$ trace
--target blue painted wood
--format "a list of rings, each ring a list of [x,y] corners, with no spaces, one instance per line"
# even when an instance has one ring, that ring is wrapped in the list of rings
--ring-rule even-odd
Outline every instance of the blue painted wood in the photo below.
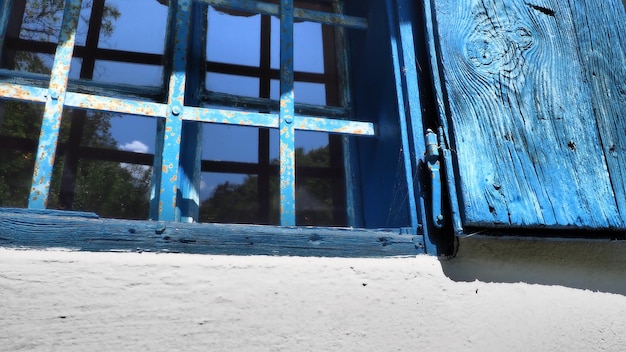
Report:
[[[351,140],[350,150],[353,154],[350,161],[353,170],[357,169],[355,173],[346,177],[358,177],[361,184],[359,211],[355,211],[362,226],[371,228],[384,227],[413,227],[407,198],[414,196],[408,192],[401,134],[399,123],[398,101],[392,56],[389,26],[387,15],[386,1],[367,1],[345,2],[345,12],[355,16],[368,18],[369,27],[368,31],[349,31],[350,65],[352,77],[352,91],[354,116],[360,120],[375,123],[377,130],[377,138],[360,138]]]
[[[29,198],[28,207],[34,209],[45,209],[48,199],[49,192],[58,139],[65,96],[74,44],[79,12],[81,7],[81,0],[66,0],[58,44],[53,64],[41,129],[41,137],[39,142]]]
[[[293,0],[281,0],[280,5],[280,95],[279,130],[279,163],[280,185],[279,189],[280,213],[280,225],[285,226],[295,226],[296,222],[295,185],[296,178],[295,171],[295,144],[294,111],[294,66],[293,47],[294,43],[293,24]]]
[[[449,214],[449,218],[453,231],[455,235],[463,235],[463,226],[461,220],[460,209],[457,201],[458,197],[454,173],[453,155],[451,150],[447,146],[447,144],[443,130],[443,127],[439,127],[438,131],[439,139],[439,147],[441,148],[443,161],[444,171],[443,175],[446,183],[446,189],[448,194],[448,198],[447,200],[450,207]]]
[[[626,30],[624,6],[620,1],[578,1],[572,3],[572,19],[574,23],[582,24],[575,27],[579,56],[584,70],[582,80],[587,83],[591,102],[593,114],[596,120],[600,137],[601,147],[604,154],[612,188],[617,206],[622,222],[626,228],[626,140],[624,132],[626,127],[623,117],[626,110]]]
[[[177,252],[203,254],[321,256],[334,257],[367,257],[412,256],[424,253],[423,236],[410,234],[400,229],[378,230],[353,229],[349,228],[287,227],[249,225],[193,224],[153,221],[135,221],[108,219],[101,219],[90,213],[81,214],[73,212],[45,211],[0,208],[0,246],[22,248],[65,248],[84,251],[128,251]]]
[[[454,233],[458,235],[463,235],[463,228],[457,188],[456,175],[453,160],[453,154],[449,148],[450,142],[450,138],[448,134],[450,130],[446,116],[445,94],[442,84],[442,67],[438,64],[437,53],[436,28],[434,9],[430,1],[423,1],[423,12],[425,23],[425,31],[428,61],[428,68],[432,82],[432,87],[437,118],[436,120],[440,127],[438,131],[444,162],[444,173],[448,195],[448,203],[450,207],[450,219]]]
[[[625,228],[625,218],[622,212],[625,204],[622,134],[624,127],[619,115],[624,109],[624,39],[626,17],[622,4],[616,0],[602,1],[587,0],[576,2],[557,0],[534,2],[512,0],[499,2],[430,0],[433,27],[431,32],[437,45],[437,66],[432,67],[434,72],[441,71],[443,92],[438,98],[444,100],[448,130],[458,166],[459,193],[464,226],[481,226],[619,229]]]
[[[293,13],[294,19],[314,22],[359,29],[367,29],[368,25],[367,19],[350,16],[346,16],[339,14],[316,11],[298,8],[294,8]],[[251,13],[256,13],[276,16],[280,16],[280,7],[275,4],[266,3],[254,0],[200,0],[203,2],[220,7],[237,10],[247,11]]]
[[[415,118],[415,129],[423,135],[423,128],[421,128],[421,108],[419,104],[419,89],[417,83],[417,75],[414,44],[412,22],[407,20],[407,16],[410,16],[410,10],[399,6],[395,0],[387,0],[387,19],[389,28],[391,53],[395,83],[395,88],[398,110],[398,122],[401,141],[402,163],[405,174],[407,193],[406,198],[408,205],[409,216],[411,227],[417,230],[420,226],[418,219],[418,211],[416,202],[415,183],[419,184],[419,180],[415,182],[413,175],[417,175],[417,162],[412,160],[411,153],[412,147],[409,140],[409,134],[413,138],[413,143],[417,142],[419,147],[414,155],[422,155],[423,137],[417,136],[410,132],[410,121]],[[398,15],[402,13],[402,22]]]

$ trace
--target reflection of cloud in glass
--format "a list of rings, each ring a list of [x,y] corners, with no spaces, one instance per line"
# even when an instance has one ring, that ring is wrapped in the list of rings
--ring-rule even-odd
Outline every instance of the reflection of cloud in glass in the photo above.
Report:
[[[149,149],[149,147],[144,143],[140,141],[136,140],[133,141],[119,146],[121,150],[129,151],[141,153],[147,153]]]
[[[146,165],[140,165],[124,163],[120,163],[120,166],[130,172],[133,177],[138,180],[143,178],[147,172],[150,172],[150,167]],[[149,148],[146,144],[142,142],[137,140],[133,140],[132,142],[121,145],[119,145],[119,149],[127,151],[135,152],[140,153],[148,153]]]

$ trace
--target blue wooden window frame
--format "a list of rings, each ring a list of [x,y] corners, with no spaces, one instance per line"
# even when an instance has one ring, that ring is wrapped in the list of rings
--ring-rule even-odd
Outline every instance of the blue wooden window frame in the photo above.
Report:
[[[336,108],[318,107],[312,109],[323,116],[297,114],[294,101],[293,32],[294,19],[305,20],[368,32],[369,23],[366,18],[294,8],[292,0],[280,0],[278,4],[243,0],[171,0],[170,33],[173,45],[169,50],[172,62],[168,76],[166,103],[145,99],[112,97],[109,91],[119,91],[117,85],[93,83],[95,94],[68,90],[69,73],[81,0],[66,0],[59,40],[47,89],[28,82],[42,78],[37,75],[2,71],[0,75],[12,78],[0,82],[0,98],[46,104],[28,204],[28,209],[35,213],[46,210],[62,112],[64,108],[93,109],[157,118],[158,130],[151,201],[151,219],[163,222],[189,222],[195,215],[180,208],[184,200],[198,201],[199,171],[199,150],[197,138],[199,123],[218,123],[279,129],[280,139],[280,226],[295,227],[295,130],[319,131],[345,135],[344,144],[349,154],[361,147],[361,163],[368,158],[367,151],[377,147],[376,141],[361,146],[352,136],[380,138],[380,130],[391,126],[389,121],[381,120],[382,125],[357,119],[324,117],[337,115]],[[198,52],[197,41],[189,41],[192,22],[204,20],[198,17],[201,11],[192,11],[192,7],[210,5],[280,17],[280,92],[279,111],[267,113],[208,107],[198,103],[191,94],[199,83],[190,79],[190,72],[198,72],[197,61],[190,60],[189,52]],[[365,15],[382,10],[376,25],[386,24],[389,37],[385,45],[391,50],[389,57],[374,58],[391,67],[394,91],[375,99],[391,100],[396,106],[396,112],[379,112],[396,118],[393,129],[399,134],[399,143],[390,145],[396,151],[381,149],[379,159],[395,157],[401,176],[400,192],[405,193],[401,201],[406,208],[406,225],[396,229],[396,233],[423,236],[428,232],[424,209],[424,196],[418,170],[423,160],[424,141],[413,33],[414,4],[407,0],[388,0],[353,5]],[[366,210],[361,213],[349,205],[350,226],[365,227],[361,218],[386,209],[379,209],[375,189]],[[368,191],[359,190],[360,184],[348,178],[348,204],[358,204]],[[6,0],[0,9],[0,45],[4,39],[10,4]],[[418,251],[437,253],[433,243],[414,238],[410,241]],[[381,163],[361,172],[374,178],[379,177]],[[345,164],[348,173],[360,162],[353,159]],[[373,45],[366,50],[377,52]],[[372,10],[367,7],[373,4],[378,6]],[[391,243],[381,239],[383,246]]]

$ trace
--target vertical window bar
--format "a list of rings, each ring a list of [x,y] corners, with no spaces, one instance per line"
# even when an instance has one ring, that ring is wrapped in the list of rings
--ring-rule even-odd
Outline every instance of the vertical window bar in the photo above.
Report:
[[[295,226],[296,222],[295,187],[295,145],[294,138],[295,134],[294,123],[294,84],[293,41],[294,37],[293,30],[293,0],[281,0],[280,7],[280,101],[279,123],[280,143],[279,153],[280,171],[280,213],[282,226]]]
[[[12,1],[8,1],[4,0],[0,5],[0,58],[2,58],[2,53],[4,46],[4,42],[7,30]]]
[[[201,169],[202,135],[202,122],[183,121],[181,146],[180,192],[178,202],[181,214],[181,222],[198,222],[200,199]],[[191,16],[192,29],[190,33],[189,49],[187,86],[185,100],[188,105],[198,106],[199,101],[196,92],[200,90],[205,76],[196,74],[204,69],[206,40],[207,28],[206,21],[208,9],[208,4],[195,2],[192,6],[193,10]]]
[[[153,170],[151,182],[150,197],[150,203],[149,218],[152,220],[158,220],[160,211],[160,189],[162,173],[161,170],[163,162],[163,158],[162,154],[165,131],[165,119],[158,119],[156,125],[155,152],[153,162]],[[164,51],[164,56],[165,60],[163,70],[162,82],[168,84],[173,71],[173,62],[169,58],[173,57],[174,48],[176,40],[176,22],[178,6],[176,0],[169,0],[168,5],[166,43]]]
[[[54,59],[44,113],[31,188],[28,207],[32,209],[44,209],[48,201],[51,179],[61,123],[62,114],[70,67],[74,47],[75,37],[82,0],[67,0],[65,4],[62,25],[59,37],[59,41]]]
[[[156,152],[161,154],[161,164],[159,169],[154,172],[161,172],[160,183],[157,187],[160,191],[155,195],[158,199],[158,219],[162,221],[180,221],[180,210],[177,204],[179,163],[181,137],[184,102],[186,71],[187,40],[189,31],[190,17],[190,0],[179,0],[176,14],[175,37],[173,67],[169,82],[168,99],[168,114],[165,121],[162,150]]]

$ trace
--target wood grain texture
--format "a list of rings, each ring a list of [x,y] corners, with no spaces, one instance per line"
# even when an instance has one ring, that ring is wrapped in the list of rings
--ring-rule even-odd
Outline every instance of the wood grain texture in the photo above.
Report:
[[[435,9],[439,62],[443,70],[444,85],[448,98],[448,117],[457,159],[464,226],[504,226],[613,229],[624,228],[626,209],[626,163],[626,129],[619,116],[626,108],[623,97],[625,76],[623,48],[626,18],[621,2],[602,0],[470,0],[458,1],[431,1]]]
[[[224,224],[195,224],[167,222],[102,219],[90,213],[0,208],[0,247],[51,248],[65,248],[84,251],[130,251],[175,252],[202,254],[257,255],[321,256],[332,257],[376,257],[417,255],[424,253],[423,235],[409,235],[400,229],[390,230],[376,230],[340,228],[290,227]]]

